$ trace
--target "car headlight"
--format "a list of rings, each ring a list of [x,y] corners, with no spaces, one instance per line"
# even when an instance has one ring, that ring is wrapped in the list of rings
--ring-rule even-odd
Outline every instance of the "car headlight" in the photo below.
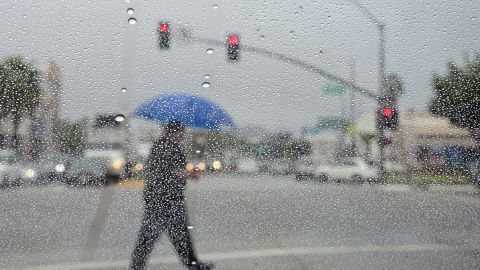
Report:
[[[222,168],[222,164],[221,161],[217,160],[215,160],[214,162],[213,160],[212,166],[214,170],[220,170]]]
[[[112,168],[116,170],[121,170],[122,168],[122,163],[118,161],[112,163]]]
[[[189,172],[192,172],[193,171],[195,167],[193,163],[189,162],[188,162],[186,166],[186,170]]]
[[[59,164],[55,166],[55,171],[59,173],[64,172],[65,170],[65,165],[63,164]]]
[[[198,167],[200,171],[204,171],[206,168],[206,164],[204,162],[200,162],[198,165]]]
[[[138,173],[138,171],[142,171],[144,169],[144,165],[141,163],[137,163],[134,168],[136,172],[137,171]]]
[[[28,178],[32,178],[36,176],[36,171],[32,169],[29,169],[24,172],[24,176]]]

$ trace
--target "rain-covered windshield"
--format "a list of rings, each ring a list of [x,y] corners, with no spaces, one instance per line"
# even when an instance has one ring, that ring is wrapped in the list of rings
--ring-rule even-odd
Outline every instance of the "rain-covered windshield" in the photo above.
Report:
[[[377,0],[303,1],[157,1],[135,0],[77,1],[0,1],[2,20],[0,57],[0,270],[67,269],[478,269],[480,265],[480,34],[479,1],[381,1]]]

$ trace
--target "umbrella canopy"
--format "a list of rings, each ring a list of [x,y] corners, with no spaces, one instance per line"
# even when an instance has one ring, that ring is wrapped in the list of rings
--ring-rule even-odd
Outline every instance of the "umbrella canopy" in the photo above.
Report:
[[[231,117],[218,105],[206,99],[196,96],[179,93],[175,93],[173,94],[161,95],[141,105],[133,114],[134,116],[164,123],[174,120],[180,121],[186,125],[186,126],[208,130],[219,130],[223,126],[235,128],[235,124]]]

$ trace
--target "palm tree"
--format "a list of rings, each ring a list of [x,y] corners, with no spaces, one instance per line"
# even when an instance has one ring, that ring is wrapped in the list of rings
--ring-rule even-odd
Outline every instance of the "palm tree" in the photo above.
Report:
[[[11,116],[13,121],[14,134],[14,148],[18,149],[18,131],[22,120],[24,116],[32,116],[38,104],[41,91],[39,71],[35,68],[32,63],[26,62],[26,60],[19,56],[6,58],[0,65],[0,119]]]

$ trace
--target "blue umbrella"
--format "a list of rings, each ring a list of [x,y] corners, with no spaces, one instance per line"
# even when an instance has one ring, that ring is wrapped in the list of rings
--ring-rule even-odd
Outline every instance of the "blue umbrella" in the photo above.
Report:
[[[203,98],[196,96],[188,95],[180,93],[173,93],[175,94],[170,94],[159,96],[141,105],[133,114],[134,116],[146,119],[157,121],[164,123],[174,120],[180,121],[186,125],[186,126],[208,130],[219,130],[223,126],[235,128],[235,124],[231,117],[218,105],[211,102]]]

